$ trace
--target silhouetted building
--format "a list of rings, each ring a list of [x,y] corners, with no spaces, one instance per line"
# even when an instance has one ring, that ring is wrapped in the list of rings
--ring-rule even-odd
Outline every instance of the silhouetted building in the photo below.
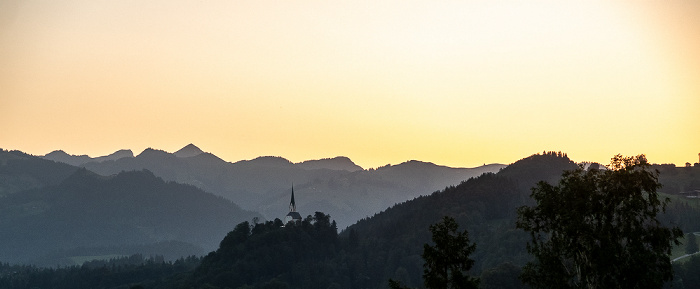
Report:
[[[291,199],[289,207],[290,211],[289,212],[286,216],[284,220],[285,225],[286,224],[290,222],[290,221],[299,222],[303,219],[302,218],[300,214],[296,211],[296,208],[293,185],[292,190]]]

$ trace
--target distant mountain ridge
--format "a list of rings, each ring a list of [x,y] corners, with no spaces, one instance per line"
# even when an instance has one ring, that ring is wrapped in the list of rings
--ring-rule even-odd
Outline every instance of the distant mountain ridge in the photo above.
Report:
[[[318,160],[309,160],[294,164],[296,166],[307,170],[318,169],[343,170],[353,172],[363,170],[363,168],[355,164],[350,158],[346,157],[339,156],[334,158],[326,158]]]
[[[166,180],[189,184],[231,200],[245,209],[262,213],[267,219],[282,218],[287,214],[292,183],[296,189],[298,210],[304,216],[320,211],[331,214],[341,228],[397,203],[436,191],[488,172],[495,172],[506,166],[497,164],[473,168],[452,168],[425,162],[411,161],[374,170],[364,170],[345,156],[294,163],[282,157],[265,156],[233,163],[224,161],[212,154],[204,152],[191,143],[174,153],[148,148],[135,157],[99,162],[90,162],[80,165],[99,174],[107,176],[125,171],[146,169]]]
[[[61,150],[57,150],[47,154],[41,158],[49,160],[66,163],[75,166],[80,166],[90,162],[95,162],[112,161],[117,160],[123,158],[133,158],[134,156],[133,152],[128,149],[123,149],[115,152],[109,155],[105,156],[97,157],[93,158],[86,155],[71,155]]]

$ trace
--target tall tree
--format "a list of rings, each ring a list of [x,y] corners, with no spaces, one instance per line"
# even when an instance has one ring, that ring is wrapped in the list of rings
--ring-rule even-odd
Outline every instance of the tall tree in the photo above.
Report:
[[[533,190],[531,196],[537,203],[533,208],[525,206],[518,209],[517,227],[530,232],[531,239],[526,249],[537,259],[524,267],[522,276],[523,280],[535,288],[661,288],[664,282],[672,279],[673,271],[669,257],[673,243],[678,245],[682,232],[678,227],[668,228],[659,223],[657,215],[664,211],[669,199],[661,200],[656,190],[661,186],[658,181],[658,171],[651,171],[645,156],[627,157],[617,155],[612,158],[610,170],[591,169],[587,171],[582,168],[565,172],[557,187],[541,181]]]
[[[467,273],[473,266],[475,260],[468,258],[474,251],[477,245],[470,243],[468,231],[457,232],[458,224],[452,217],[445,216],[440,223],[434,224],[429,227],[434,245],[425,244],[422,256],[425,261],[423,278],[425,286],[430,289],[457,288],[463,289],[470,288],[478,288],[479,278],[470,277]]]

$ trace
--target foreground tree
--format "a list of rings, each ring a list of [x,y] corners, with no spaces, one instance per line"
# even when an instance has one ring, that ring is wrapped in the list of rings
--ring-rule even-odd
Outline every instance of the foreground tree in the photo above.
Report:
[[[472,267],[475,261],[468,257],[474,252],[476,245],[470,243],[469,237],[467,231],[458,232],[458,223],[452,218],[445,215],[441,223],[434,224],[429,227],[432,234],[432,240],[436,245],[424,244],[424,251],[422,256],[425,261],[423,278],[425,286],[430,289],[445,288],[458,288],[462,289],[471,288],[477,289],[479,282],[478,278],[470,277],[467,273]]]
[[[422,255],[424,262],[424,285],[429,289],[474,289],[478,288],[479,282],[478,278],[470,277],[467,273],[473,266],[474,260],[469,258],[476,248],[475,244],[470,243],[467,231],[457,232],[458,224],[453,217],[444,216],[442,222],[430,225],[429,229],[432,234],[432,240],[435,245],[424,244],[424,251]],[[390,279],[389,286],[392,289],[407,289],[400,282]]]
[[[527,247],[529,253],[535,255],[536,261],[528,263],[523,269],[522,280],[536,288],[662,288],[664,282],[672,279],[673,271],[669,257],[673,243],[678,245],[682,232],[678,227],[668,228],[658,222],[657,215],[664,212],[669,199],[661,200],[657,192],[660,187],[657,171],[652,172],[645,156],[627,157],[616,155],[612,160],[610,170],[591,169],[587,171],[582,168],[564,173],[558,186],[553,186],[545,182],[539,182],[530,195],[538,204],[533,207],[524,206],[518,209],[517,227],[530,232],[532,238]]]

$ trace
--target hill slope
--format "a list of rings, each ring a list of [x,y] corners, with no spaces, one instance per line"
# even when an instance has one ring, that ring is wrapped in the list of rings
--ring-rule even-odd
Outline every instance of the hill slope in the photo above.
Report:
[[[525,245],[528,236],[524,232],[515,229],[516,208],[529,202],[529,190],[538,180],[557,180],[563,171],[575,168],[576,164],[566,157],[549,154],[532,156],[521,160],[494,174],[486,174],[438,192],[399,204],[370,218],[365,219],[348,228],[343,234],[354,234],[359,237],[357,251],[364,252],[366,260],[373,260],[361,269],[367,280],[365,286],[369,288],[386,288],[386,281],[390,278],[398,279],[411,287],[420,286],[422,282],[423,261],[420,255],[424,244],[430,241],[429,225],[439,222],[441,217],[446,215],[454,217],[460,223],[460,230],[468,230],[471,240],[477,244],[476,250],[472,256],[476,261],[471,273],[476,275],[507,262],[522,266],[529,257],[525,249]]]
[[[260,215],[245,211],[229,201],[188,185],[166,182],[147,171],[124,172],[108,177],[101,176],[84,169],[77,169],[74,173],[55,186],[46,186],[7,195],[0,204],[0,257],[3,262],[37,262],[54,266],[60,257],[94,254],[98,251],[100,255],[139,253],[130,251],[138,245],[159,244],[166,247],[185,249],[185,254],[200,254],[215,248],[222,237],[237,223]],[[167,241],[181,242],[182,246],[173,244]],[[172,252],[171,257],[181,256]]]
[[[75,172],[78,168],[64,163],[60,163],[35,157],[19,151],[8,151],[0,149],[0,197],[29,189],[41,188],[42,187],[56,185]]]

